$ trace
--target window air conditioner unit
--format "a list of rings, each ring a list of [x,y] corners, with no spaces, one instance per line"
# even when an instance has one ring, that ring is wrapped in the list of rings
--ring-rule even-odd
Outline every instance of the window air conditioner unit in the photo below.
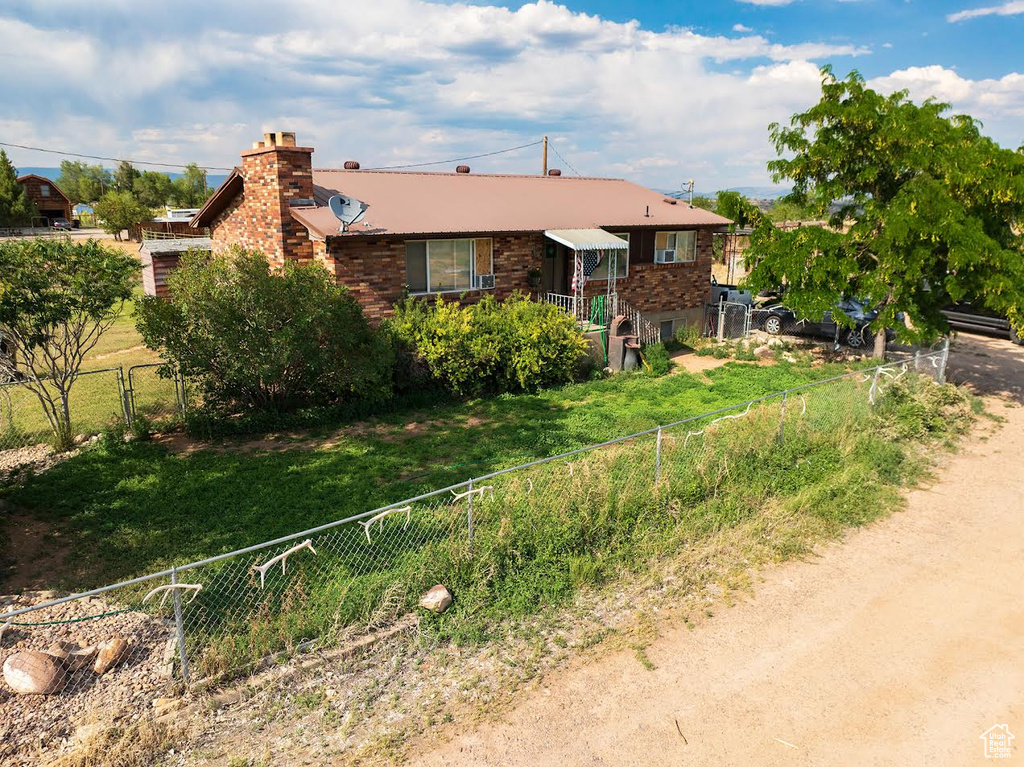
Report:
[[[482,290],[493,289],[495,284],[495,279],[493,274],[485,274],[481,275],[477,275],[476,280],[477,284],[477,288]]]
[[[673,249],[669,250],[664,250],[659,252],[661,257],[659,260],[660,263],[666,263],[670,264],[676,262],[676,251]]]

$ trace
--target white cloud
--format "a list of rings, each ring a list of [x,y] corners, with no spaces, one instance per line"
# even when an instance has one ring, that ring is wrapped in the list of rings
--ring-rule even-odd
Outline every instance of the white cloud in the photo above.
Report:
[[[739,33],[744,34],[755,32],[753,29],[741,23],[733,24],[732,31]]]
[[[228,166],[265,130],[295,130],[301,143],[314,146],[316,167],[335,167],[347,159],[359,159],[365,167],[427,161],[521,144],[547,133],[574,166],[584,173],[626,175],[653,186],[676,189],[681,178],[695,178],[700,189],[766,183],[765,161],[773,156],[765,128],[818,100],[820,64],[871,53],[865,46],[806,41],[786,46],[745,30],[737,36],[700,34],[688,27],[646,31],[636,22],[616,23],[542,0],[519,8],[391,0],[357,4],[294,0],[282,14],[278,0],[211,4],[202,0],[181,0],[172,6],[147,7],[121,0],[84,5],[67,3],[60,28],[52,28],[43,14],[0,19],[0,44],[6,68],[0,87],[0,133],[10,142],[146,160]],[[528,150],[471,162],[476,171],[533,172],[540,160]],[[46,155],[14,153],[15,162],[26,166],[57,164]]]
[[[999,16],[1006,16],[1024,14],[1024,1],[1018,0],[1014,0],[1000,5],[981,7],[973,9],[967,9],[947,15],[947,21],[954,23],[981,17],[996,15]]]

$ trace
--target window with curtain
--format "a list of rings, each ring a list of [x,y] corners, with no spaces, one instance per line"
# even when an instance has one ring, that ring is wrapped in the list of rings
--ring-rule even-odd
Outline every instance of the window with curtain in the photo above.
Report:
[[[655,263],[669,263],[692,262],[696,260],[697,234],[695,230],[671,232],[655,232]]]
[[[412,293],[461,292],[475,288],[477,275],[492,273],[493,263],[491,240],[486,238],[468,239],[411,241],[406,243],[407,259],[407,284]]]

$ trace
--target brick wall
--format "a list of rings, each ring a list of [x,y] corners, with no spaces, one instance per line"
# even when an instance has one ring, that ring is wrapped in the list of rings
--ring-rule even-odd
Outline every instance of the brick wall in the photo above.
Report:
[[[392,305],[402,297],[406,282],[405,241],[398,239],[378,239],[332,238],[328,244],[314,243],[315,260],[324,264],[340,283],[349,287],[361,302],[370,317],[377,319],[389,315]],[[631,258],[628,278],[616,281],[619,294],[655,323],[666,318],[698,319],[709,292],[712,255],[712,235],[710,231],[700,231],[698,237],[698,258],[693,264],[653,264],[653,238],[650,260]],[[540,233],[524,235],[499,235],[492,237],[494,260],[495,289],[491,291],[468,291],[464,301],[474,301],[489,293],[502,300],[516,290],[536,294],[539,290],[528,285],[528,270],[540,269],[545,237]],[[603,295],[607,287],[604,281],[590,281],[586,289],[587,295]]]
[[[697,257],[694,263],[659,264],[653,263],[653,231],[631,233],[631,245],[639,241],[639,246],[631,248],[628,277],[617,281],[616,287],[619,294],[653,323],[666,319],[681,319],[693,322],[699,320],[709,296],[712,259],[712,231],[703,229],[698,232]],[[603,295],[607,284],[603,281],[588,282],[585,292],[589,295]]]
[[[271,135],[267,134],[267,143],[242,154],[243,191],[211,224],[211,247],[215,254],[235,245],[264,252],[273,266],[282,266],[285,261],[310,262],[313,258],[313,244],[306,229],[291,217],[289,201],[296,199],[311,199],[313,195],[311,148],[279,145]]]
[[[372,240],[341,238],[332,238],[327,246],[322,243],[314,243],[316,260],[324,264],[335,276],[339,283],[348,286],[359,299],[370,317],[378,319],[389,314],[392,307],[403,295],[406,282],[406,251],[404,239],[386,239]],[[502,301],[516,290],[533,292],[528,283],[529,269],[539,268],[543,245],[543,234],[538,233],[523,235],[498,235],[492,237],[493,263],[495,282],[495,290],[465,292],[463,301],[474,302],[489,293]],[[458,298],[461,294],[452,292],[445,297]]]

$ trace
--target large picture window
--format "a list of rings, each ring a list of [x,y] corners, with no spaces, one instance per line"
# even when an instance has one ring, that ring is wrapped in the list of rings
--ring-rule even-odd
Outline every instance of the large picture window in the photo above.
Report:
[[[697,233],[695,230],[667,232],[655,232],[655,263],[671,263],[692,262],[696,261],[697,239]]]
[[[608,279],[610,265],[613,259],[616,259],[616,280],[625,279],[628,275],[629,249],[617,251],[615,255],[610,251],[605,251],[605,254],[589,279],[605,281]],[[629,233],[612,233],[617,237],[629,241]]]
[[[491,275],[493,271],[492,241],[488,238],[468,239],[410,241],[406,243],[407,261],[407,283],[412,293],[460,292],[493,285],[479,279],[482,275]]]

